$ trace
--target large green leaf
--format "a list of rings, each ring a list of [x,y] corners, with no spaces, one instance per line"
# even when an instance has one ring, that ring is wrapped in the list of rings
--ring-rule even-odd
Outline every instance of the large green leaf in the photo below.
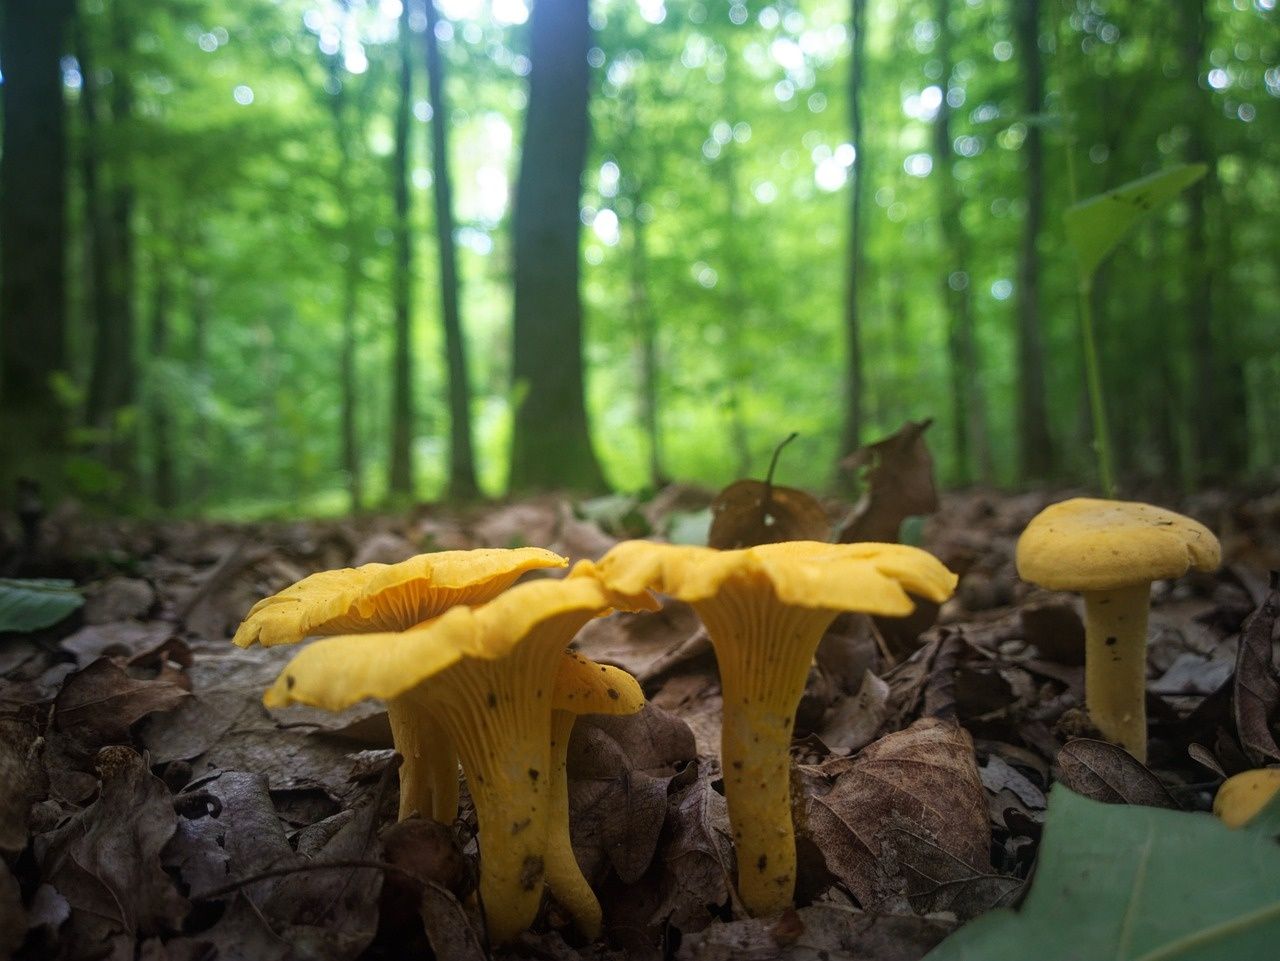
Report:
[[[1090,276],[1137,222],[1148,213],[1169,201],[1204,175],[1208,168],[1203,164],[1185,164],[1173,167],[1079,202],[1068,209],[1064,215],[1067,238],[1076,252],[1082,277]]]
[[[75,590],[73,581],[52,579],[0,579],[0,632],[30,632],[55,624],[85,603],[82,595]]]
[[[1210,961],[1273,957],[1280,942],[1280,845],[1265,842],[1253,831],[1228,829],[1211,815],[1135,806],[1106,804],[1085,799],[1059,785],[1052,790],[1038,866],[1027,899],[1019,910],[997,909],[962,928],[927,956],[926,961],[1145,961]]]

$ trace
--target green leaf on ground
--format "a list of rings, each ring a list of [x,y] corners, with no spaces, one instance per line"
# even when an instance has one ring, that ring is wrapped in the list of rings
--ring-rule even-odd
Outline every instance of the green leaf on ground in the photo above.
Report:
[[[1204,961],[1270,957],[1280,939],[1280,845],[1261,843],[1255,832],[1227,828],[1210,815],[1090,801],[1059,786],[1052,790],[1038,866],[1027,899],[1019,910],[997,909],[964,927],[927,956],[926,961],[1002,961],[1096,959],[1122,961]]]
[[[1203,176],[1208,169],[1204,164],[1182,164],[1128,183],[1075,204],[1064,213],[1067,238],[1077,254],[1081,276],[1087,278],[1120,242],[1132,227],[1148,213],[1166,203]]]
[[[54,579],[0,579],[0,632],[31,632],[56,624],[83,604],[85,598],[75,589],[73,581]]]

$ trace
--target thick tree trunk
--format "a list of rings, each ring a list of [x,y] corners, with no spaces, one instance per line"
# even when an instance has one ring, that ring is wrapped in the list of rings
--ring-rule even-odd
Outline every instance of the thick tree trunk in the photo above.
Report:
[[[64,436],[64,418],[54,387],[54,377],[67,367],[65,336],[66,134],[60,59],[64,51],[64,22],[70,8],[66,0],[4,0],[0,7],[0,55],[5,77],[0,92],[4,118],[0,184],[0,498],[8,499],[15,477],[26,474],[56,483]]]
[[[849,198],[849,240],[845,292],[846,363],[845,378],[845,409],[842,439],[837,459],[861,447],[864,417],[863,400],[863,350],[860,308],[864,262],[863,214],[867,165],[863,132],[862,98],[865,74],[866,26],[866,0],[851,0],[851,47],[849,80],[850,122],[854,161]]]
[[[525,130],[514,211],[515,309],[513,345],[514,416],[510,484],[514,491],[560,488],[597,491],[607,486],[591,445],[585,402],[582,311],[579,288],[580,183],[588,139],[588,52],[590,37],[587,0],[537,0],[530,19],[531,68]]]
[[[448,401],[450,432],[448,495],[453,500],[473,500],[479,494],[471,429],[470,390],[466,342],[460,314],[460,278],[456,255],[448,138],[450,113],[446,94],[443,63],[435,31],[439,19],[434,0],[424,0],[427,20],[424,35],[429,99],[434,109],[430,127],[432,156],[433,188],[446,373],[448,380]]]
[[[1025,183],[1026,213],[1022,223],[1017,272],[1017,415],[1020,480],[1045,480],[1054,471],[1054,456],[1048,423],[1042,333],[1039,302],[1040,270],[1038,243],[1043,219],[1045,186],[1042,127],[1036,120],[1043,111],[1044,89],[1044,67],[1039,46],[1041,0],[1012,0],[1023,81],[1024,105],[1028,118],[1025,146]]]
[[[948,350],[951,391],[955,481],[962,485],[969,483],[976,477],[989,482],[992,474],[982,395],[979,386],[982,374],[975,337],[970,265],[971,243],[961,218],[963,200],[954,177],[954,159],[948,98],[949,84],[954,62],[951,50],[952,36],[948,18],[952,3],[948,0],[937,0],[935,9],[940,32],[934,52],[941,64],[942,97],[933,128],[934,164],[933,175],[936,181],[944,268],[941,278],[941,290],[948,317]]]
[[[412,450],[413,434],[411,307],[411,233],[409,219],[409,133],[412,104],[411,37],[409,22],[409,5],[406,1],[402,6],[399,29],[399,55],[398,96],[394,126],[395,142],[392,175],[394,199],[394,266],[392,284],[394,331],[392,376],[391,442],[389,488],[392,494],[404,497],[412,497],[414,487]]]

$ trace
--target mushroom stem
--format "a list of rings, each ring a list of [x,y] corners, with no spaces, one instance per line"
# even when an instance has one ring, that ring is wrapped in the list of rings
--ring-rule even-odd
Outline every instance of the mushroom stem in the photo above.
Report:
[[[739,896],[753,916],[777,915],[791,904],[795,884],[796,850],[790,803],[790,743],[795,713],[730,710],[730,697],[740,701],[741,695],[728,684],[723,687],[725,707],[721,749],[726,800],[736,849]]]
[[[569,810],[567,764],[567,753],[576,715],[570,711],[554,710],[552,718],[550,805],[550,825],[545,858],[546,883],[555,899],[569,912],[582,934],[590,940],[598,939],[602,928],[602,911],[599,902],[583,874],[573,851],[569,825]]]
[[[1083,592],[1086,620],[1086,704],[1092,722],[1107,739],[1122,746],[1144,764],[1147,756],[1147,736],[1145,702],[1146,668],[1146,638],[1150,584],[1144,582],[1114,589]]]
[[[479,889],[490,937],[496,945],[509,942],[532,924],[542,898],[551,798],[551,691],[564,640],[552,630],[547,641],[532,640],[504,660],[467,659],[450,668],[451,681],[425,693],[424,705],[450,735],[462,764],[477,815],[481,859]]]
[[[772,595],[758,590],[739,591],[729,587],[713,600],[693,603],[716,649],[723,697],[722,764],[727,805],[737,853],[739,895],[752,916],[777,915],[791,904],[795,887],[796,851],[791,809],[790,746],[795,714],[818,643],[835,615],[834,611],[779,605]]]
[[[403,758],[400,770],[400,798],[398,819],[403,820],[415,813],[447,825],[456,818],[459,796],[457,754],[445,729],[424,709],[405,697],[389,699],[387,707],[394,745]]]

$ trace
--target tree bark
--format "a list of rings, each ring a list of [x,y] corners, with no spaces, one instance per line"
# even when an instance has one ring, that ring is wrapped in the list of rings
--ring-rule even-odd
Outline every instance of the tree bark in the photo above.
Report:
[[[1203,163],[1209,168],[1205,176],[1187,189],[1187,303],[1194,403],[1192,407],[1193,483],[1230,477],[1247,459],[1247,438],[1242,394],[1232,380],[1240,377],[1238,361],[1232,355],[1229,326],[1214,315],[1215,281],[1223,252],[1210,239],[1209,211],[1218,192],[1216,155],[1210,144],[1209,124],[1216,111],[1209,94],[1200,84],[1200,72],[1204,64],[1210,15],[1203,0],[1189,0],[1179,5],[1182,15],[1182,43],[1188,107],[1186,153],[1187,163]]]
[[[65,336],[66,132],[60,59],[64,51],[64,22],[71,6],[64,0],[4,0],[0,7],[0,58],[5,76],[0,92],[4,120],[0,177],[0,485],[0,497],[8,498],[13,480],[22,473],[56,484],[64,439],[64,418],[53,380],[67,365]]]
[[[135,194],[130,158],[126,153],[107,168],[108,181],[102,186],[95,176],[93,206],[86,210],[95,249],[93,271],[95,333],[93,362],[87,399],[87,422],[100,431],[100,455],[108,467],[119,474],[126,491],[136,471],[136,428],[121,422],[120,414],[137,403],[136,320],[136,289],[133,217]],[[133,119],[133,92],[128,63],[132,42],[131,22],[117,5],[110,10],[107,25],[112,76],[108,100],[112,128],[122,132]],[[98,152],[96,129],[87,126],[98,122],[100,103],[91,85],[97,81],[82,70],[84,88],[89,94],[83,110],[87,129],[86,149]],[[84,167],[97,163],[93,158],[85,158]]]
[[[865,74],[866,26],[866,0],[851,0],[851,45],[849,83],[851,141],[854,149],[854,162],[849,197],[849,240],[845,292],[846,363],[845,378],[845,412],[842,440],[837,460],[861,446],[864,416],[860,301],[864,263],[863,213],[867,170],[863,132],[862,98]]]
[[[411,37],[409,22],[409,6],[407,2],[402,5],[399,28],[398,100],[396,105],[392,178],[394,199],[394,264],[392,286],[394,329],[392,376],[391,445],[389,488],[393,495],[412,497],[414,484],[412,448],[413,436],[411,306],[411,233],[409,219],[409,133],[412,104]]]
[[[163,365],[169,356],[170,338],[171,285],[167,265],[157,259],[151,266],[154,272],[152,294],[148,373],[150,424],[152,493],[155,505],[163,510],[171,509],[177,502],[170,403],[171,399],[165,395],[162,373]]]
[[[529,96],[514,211],[515,311],[513,330],[513,372],[514,414],[510,483],[512,491],[561,488],[584,490],[604,490],[605,481],[591,444],[584,396],[583,323],[579,286],[580,183],[588,139],[588,52],[590,37],[587,0],[538,0],[531,11]]]
[[[948,96],[950,79],[954,64],[951,48],[952,34],[948,18],[952,3],[948,0],[936,0],[935,10],[940,32],[934,52],[941,64],[942,97],[933,128],[934,166],[933,175],[936,179],[944,269],[941,278],[941,290],[948,317],[948,349],[952,407],[953,450],[956,484],[965,485],[977,478],[987,482],[992,475],[981,393],[977,385],[981,377],[980,363],[975,338],[970,266],[971,244],[961,218],[963,198],[956,184]]]
[[[461,279],[457,263],[448,139],[450,115],[445,87],[444,69],[436,32],[439,17],[434,0],[424,0],[426,19],[424,41],[429,100],[434,110],[430,126],[437,252],[439,261],[441,309],[448,390],[450,445],[448,495],[451,500],[471,500],[479,495],[471,428],[469,370],[460,310]]]
[[[346,255],[341,267],[343,281],[339,364],[341,464],[352,509],[359,510],[363,503],[362,460],[357,433],[358,397],[357,361],[358,357],[358,341],[356,327],[361,277],[361,245],[357,232],[354,208],[355,199],[350,180],[353,162],[352,139],[348,109],[349,96],[341,77],[337,57],[330,57],[326,63],[333,93],[329,101],[340,164],[336,179],[336,189],[344,219],[342,230]]]
[[[1025,148],[1025,182],[1026,214],[1022,223],[1017,272],[1017,410],[1019,469],[1020,480],[1043,480],[1051,476],[1054,469],[1054,455],[1048,422],[1041,318],[1039,304],[1040,266],[1038,244],[1043,218],[1045,188],[1042,125],[1036,122],[1043,112],[1044,90],[1044,67],[1039,46],[1041,0],[1012,0],[1023,81],[1024,107],[1028,118]]]

